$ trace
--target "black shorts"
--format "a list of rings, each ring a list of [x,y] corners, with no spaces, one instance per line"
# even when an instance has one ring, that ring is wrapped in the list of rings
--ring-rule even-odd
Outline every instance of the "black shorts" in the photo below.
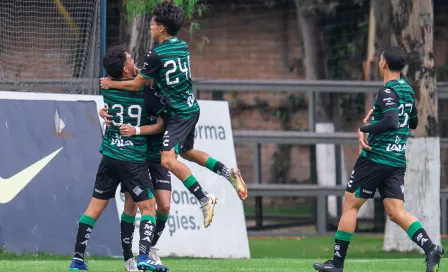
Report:
[[[154,188],[149,178],[148,169],[146,162],[137,163],[118,160],[107,156],[103,156],[97,172],[93,197],[100,199],[107,200],[115,197],[116,189],[122,180],[121,186],[125,188],[131,195],[134,202],[139,202],[153,198]]]
[[[199,119],[200,113],[198,110],[193,116],[186,120],[181,117],[177,116],[169,116],[168,118],[164,136],[163,141],[162,151],[169,151],[174,148],[176,153],[179,154],[183,153],[192,149],[194,145],[195,127]]]
[[[160,162],[147,161],[147,165],[149,170],[149,177],[155,191],[158,190],[164,190],[171,191],[171,174],[166,168],[162,167]],[[126,187],[125,189],[123,185],[121,188],[121,193],[127,192]]]
[[[378,188],[378,190],[382,199],[388,198],[404,200],[404,179],[406,168],[404,167],[394,167],[373,162],[369,159],[361,156],[357,160],[346,188],[346,192],[354,193],[357,198],[373,198]]]

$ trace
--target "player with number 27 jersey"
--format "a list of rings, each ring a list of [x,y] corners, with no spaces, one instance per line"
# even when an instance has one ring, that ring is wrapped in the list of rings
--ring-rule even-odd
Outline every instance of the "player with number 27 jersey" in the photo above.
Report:
[[[176,37],[172,37],[159,45],[148,53],[143,68],[140,73],[143,77],[154,80],[160,90],[162,90],[162,95],[168,97],[167,102],[171,110],[172,114],[187,119],[193,117],[195,113],[199,111],[199,106],[193,95],[192,88],[192,83],[190,65],[190,54],[187,43],[181,40]]]
[[[417,118],[417,110],[415,106],[414,94],[413,90],[404,79],[388,81],[375,98],[371,124],[377,123],[384,118],[384,114],[389,111],[398,111],[398,129],[381,133],[370,133],[368,139],[371,150],[363,149],[362,156],[368,158],[372,161],[377,163],[384,164],[395,167],[406,167],[406,158],[405,156],[406,144],[409,133],[409,122],[413,119]]]

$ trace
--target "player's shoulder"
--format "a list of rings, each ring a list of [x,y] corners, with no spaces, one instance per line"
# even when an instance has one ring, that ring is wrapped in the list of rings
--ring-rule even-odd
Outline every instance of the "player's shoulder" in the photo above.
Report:
[[[392,87],[388,86],[384,86],[380,88],[378,92],[378,96],[397,96],[397,92]]]

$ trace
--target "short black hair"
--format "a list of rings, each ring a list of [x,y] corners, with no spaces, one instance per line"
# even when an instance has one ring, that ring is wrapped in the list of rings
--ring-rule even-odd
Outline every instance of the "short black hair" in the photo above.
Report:
[[[382,54],[390,70],[395,72],[399,72],[405,67],[406,63],[406,55],[403,49],[397,46],[390,46],[385,49]]]
[[[179,31],[183,25],[185,18],[185,14],[182,8],[178,6],[172,1],[163,1],[156,6],[153,11],[152,14],[156,23],[165,26],[167,33],[172,36],[176,36]]]
[[[122,77],[123,73],[123,68],[125,64],[126,60],[126,50],[121,46],[114,46],[109,49],[103,58],[103,65],[105,70],[109,76],[115,79],[118,79]]]

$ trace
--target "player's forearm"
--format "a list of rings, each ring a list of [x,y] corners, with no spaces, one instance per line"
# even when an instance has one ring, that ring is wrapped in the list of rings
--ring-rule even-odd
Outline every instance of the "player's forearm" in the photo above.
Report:
[[[144,135],[151,135],[161,133],[165,130],[165,123],[163,118],[159,116],[157,118],[157,123],[152,125],[141,126],[140,129],[141,134]]]
[[[385,117],[385,118],[376,123],[367,125],[360,128],[361,131],[365,133],[381,133],[396,130],[398,129],[398,119],[395,119],[391,117]]]
[[[156,124],[150,125],[141,126],[140,129],[141,135],[152,135],[156,134],[161,133],[163,132],[165,128],[163,124],[162,125],[157,123]]]
[[[138,91],[144,85],[139,86],[139,83],[135,80],[129,80],[127,81],[113,81],[110,83],[111,89],[125,90],[128,91]]]

